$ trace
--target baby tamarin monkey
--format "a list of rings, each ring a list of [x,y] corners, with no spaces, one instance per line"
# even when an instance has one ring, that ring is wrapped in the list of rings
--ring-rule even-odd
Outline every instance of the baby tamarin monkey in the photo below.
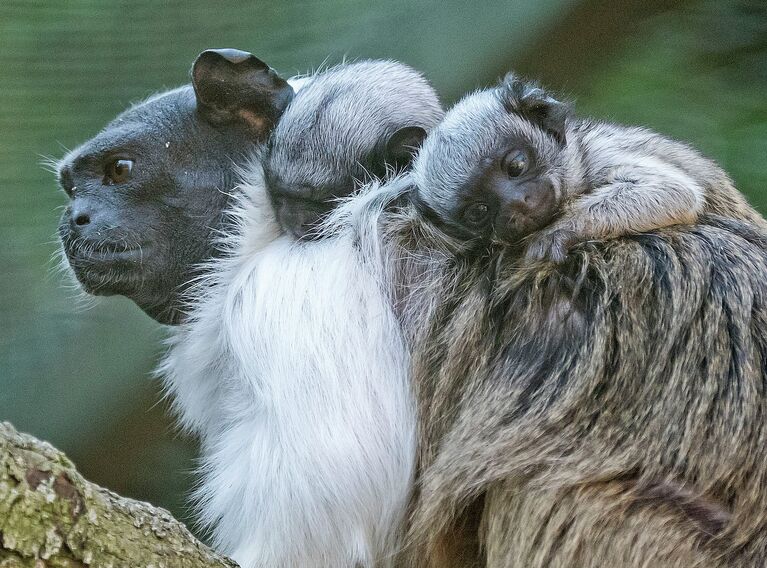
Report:
[[[283,230],[298,238],[315,236],[317,225],[335,206],[339,198],[347,196],[369,177],[384,178],[388,173],[406,168],[427,132],[445,115],[435,91],[423,76],[410,67],[394,61],[364,60],[333,67],[313,77],[295,96],[286,109],[267,145],[263,160],[264,176],[277,219]]]
[[[418,201],[440,221],[448,232],[467,238],[525,245],[527,259],[546,259],[561,263],[569,247],[579,242],[644,232],[672,225],[693,223],[705,212],[764,224],[764,220],[745,200],[722,169],[690,147],[643,128],[618,125],[572,117],[571,108],[535,84],[507,75],[496,87],[469,95],[450,110],[441,124],[427,139],[414,166]]]

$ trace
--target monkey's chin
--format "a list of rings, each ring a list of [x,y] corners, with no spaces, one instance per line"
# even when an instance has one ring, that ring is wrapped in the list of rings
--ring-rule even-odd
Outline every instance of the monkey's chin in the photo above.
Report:
[[[132,255],[108,253],[91,252],[86,255],[66,253],[67,260],[71,270],[85,292],[92,295],[101,296],[123,295],[130,298],[140,293],[142,288],[151,287],[152,280],[150,272],[144,262],[137,262]]]
[[[494,233],[494,240],[498,243],[507,246],[513,246],[518,245],[535,233],[544,228],[551,223],[552,219],[550,216],[541,217],[529,216],[520,216],[508,220],[504,225],[497,227]]]
[[[96,270],[91,267],[85,268],[80,268],[72,267],[73,273],[84,291],[89,294],[96,296],[106,296],[121,295],[131,298],[135,295],[139,294],[144,280],[139,274],[121,272]]]
[[[143,311],[157,322],[167,325],[177,325],[183,321],[185,313],[181,306],[180,294],[175,293],[176,288],[147,270],[137,270],[135,266],[120,266],[110,263],[79,263],[70,261],[70,269],[85,293],[94,296],[123,296],[132,301]]]

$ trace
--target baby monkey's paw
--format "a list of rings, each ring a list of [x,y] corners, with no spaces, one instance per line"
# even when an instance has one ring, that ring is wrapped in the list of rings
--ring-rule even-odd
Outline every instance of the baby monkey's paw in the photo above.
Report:
[[[564,262],[571,246],[578,242],[577,235],[574,231],[562,228],[555,228],[537,233],[530,241],[526,251],[525,258],[529,261],[547,261],[556,263],[560,263]]]

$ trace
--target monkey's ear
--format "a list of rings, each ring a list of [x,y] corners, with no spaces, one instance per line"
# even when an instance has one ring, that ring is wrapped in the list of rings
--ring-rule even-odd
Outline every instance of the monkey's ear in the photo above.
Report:
[[[250,53],[233,49],[211,49],[201,53],[194,62],[192,69],[192,81],[197,101],[198,110],[204,119],[215,125],[230,124],[241,124],[253,131],[257,138],[264,138],[275,125],[294,95],[293,88],[270,67]]]
[[[386,142],[385,155],[386,163],[399,170],[406,169],[413,160],[418,150],[426,137],[427,133],[424,128],[417,126],[407,126],[396,131]]]
[[[502,99],[508,111],[517,113],[540,127],[550,134],[562,145],[566,144],[566,121],[571,117],[572,109],[570,104],[558,100],[535,83],[522,80],[510,73],[502,80]]]

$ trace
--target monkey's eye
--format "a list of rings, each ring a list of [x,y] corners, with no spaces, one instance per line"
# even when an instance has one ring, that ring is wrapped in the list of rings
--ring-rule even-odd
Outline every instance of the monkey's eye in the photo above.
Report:
[[[520,150],[512,150],[503,158],[502,168],[510,178],[515,178],[524,174],[528,168],[528,158],[525,152]]]
[[[106,185],[119,184],[123,183],[129,180],[132,174],[134,164],[134,160],[124,159],[116,159],[108,164],[106,168],[104,182]]]
[[[488,205],[484,203],[475,203],[465,208],[462,213],[462,217],[463,221],[474,227],[478,227],[483,225],[490,219],[490,211]]]

